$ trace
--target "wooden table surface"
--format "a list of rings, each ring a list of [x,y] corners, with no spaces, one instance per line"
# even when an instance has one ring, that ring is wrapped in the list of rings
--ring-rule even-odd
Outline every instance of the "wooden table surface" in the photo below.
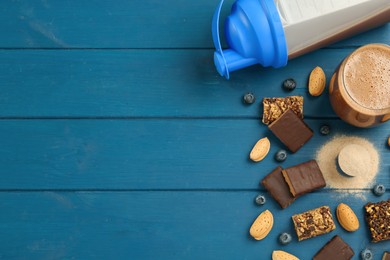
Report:
[[[217,74],[212,61],[213,49],[211,34],[211,19],[218,0],[114,1],[79,0],[75,1],[20,0],[0,2],[0,144],[0,210],[0,259],[271,259],[271,251],[278,249],[285,250],[303,259],[309,259],[336,233],[353,247],[356,260],[362,248],[369,247],[379,260],[384,250],[390,250],[390,242],[370,243],[368,230],[363,219],[363,205],[368,201],[376,202],[390,197],[388,191],[383,197],[375,197],[369,189],[362,189],[357,197],[342,191],[326,188],[303,197],[283,211],[259,184],[260,180],[277,165],[272,155],[283,146],[260,121],[262,97],[287,96],[280,87],[283,80],[290,77],[296,79],[298,86],[291,94],[305,97],[305,121],[315,132],[315,137],[296,154],[290,154],[282,166],[287,167],[313,158],[320,146],[337,134],[360,135],[374,143],[381,156],[380,171],[374,183],[383,183],[390,189],[389,160],[390,149],[385,145],[390,132],[390,123],[371,129],[359,129],[348,125],[337,118],[330,106],[327,93],[316,99],[308,96],[306,86],[309,73],[315,66],[321,66],[329,79],[337,65],[343,58],[359,46],[372,42],[390,43],[390,23],[375,29],[293,60],[283,69],[274,69],[255,66],[233,73],[229,82]],[[329,234],[298,243],[290,216],[323,205],[329,205],[333,212],[340,201],[348,204],[356,211],[362,226],[356,233],[346,233],[337,222],[337,229]],[[255,241],[249,237],[249,228],[255,218],[267,208],[274,213],[275,224],[268,237],[262,241]],[[261,163],[252,163],[247,157],[256,140],[268,135],[272,145],[269,155]],[[282,231],[293,233],[293,242],[286,246],[278,245],[277,238]],[[242,95],[249,91],[256,95],[258,101],[249,107],[242,104]],[[321,136],[317,131],[322,124],[329,124],[333,130],[329,136]],[[268,202],[262,206],[255,205],[254,198],[259,194],[264,194]],[[226,16],[232,1],[227,1],[223,11]]]

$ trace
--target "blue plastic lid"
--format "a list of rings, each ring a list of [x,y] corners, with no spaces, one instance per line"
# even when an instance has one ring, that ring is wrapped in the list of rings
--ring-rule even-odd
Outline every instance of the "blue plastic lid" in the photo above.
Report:
[[[282,24],[277,10],[273,0],[237,0],[232,7],[231,13],[227,18],[225,22],[225,36],[230,49],[222,50],[219,34],[219,19],[221,10],[224,0],[221,0],[214,14],[212,24],[212,32],[214,44],[216,50],[214,53],[214,61],[217,71],[223,76],[229,79],[229,73],[236,70],[256,64],[260,64],[265,67],[270,66],[277,68],[285,66],[288,58],[287,47]]]

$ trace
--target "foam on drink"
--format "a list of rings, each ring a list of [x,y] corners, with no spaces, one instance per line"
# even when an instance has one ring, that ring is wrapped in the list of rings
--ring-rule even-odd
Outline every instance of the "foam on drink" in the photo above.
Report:
[[[358,52],[354,52],[348,59],[344,68],[344,82],[347,92],[356,103],[369,109],[382,109],[390,107],[390,48],[380,45],[371,45],[360,49]]]

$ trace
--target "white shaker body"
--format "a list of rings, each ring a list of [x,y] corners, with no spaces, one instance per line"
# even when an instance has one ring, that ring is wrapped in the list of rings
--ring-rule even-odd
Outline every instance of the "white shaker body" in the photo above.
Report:
[[[375,27],[390,21],[390,0],[274,0],[282,22],[286,40],[289,59],[296,57],[358,33]]]

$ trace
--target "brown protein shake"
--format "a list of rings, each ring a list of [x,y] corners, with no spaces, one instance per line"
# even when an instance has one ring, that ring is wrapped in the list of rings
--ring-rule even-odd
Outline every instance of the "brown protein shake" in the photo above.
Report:
[[[360,127],[369,127],[377,125],[390,119],[390,46],[383,44],[369,44],[359,48],[349,55],[339,66],[336,70],[331,80],[329,88],[330,99],[333,109],[340,118],[353,125]]]

